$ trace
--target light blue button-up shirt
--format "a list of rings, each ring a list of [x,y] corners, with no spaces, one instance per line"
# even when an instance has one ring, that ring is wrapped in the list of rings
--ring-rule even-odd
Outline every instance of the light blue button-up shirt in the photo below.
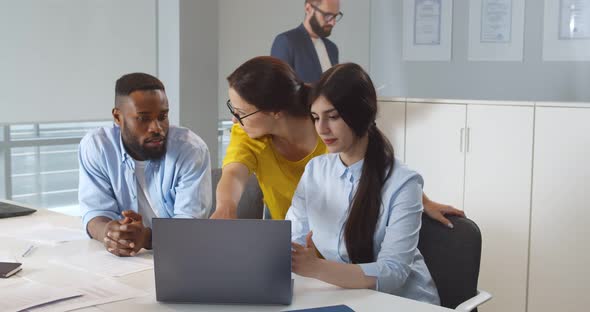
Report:
[[[212,194],[209,151],[203,140],[189,129],[177,127],[169,127],[166,154],[161,159],[147,161],[145,172],[146,185],[153,208],[159,217],[180,218],[207,218],[210,214]],[[122,211],[129,210],[138,211],[137,186],[134,161],[124,148],[118,126],[103,127],[90,132],[82,139],[79,148],[79,202],[83,217],[83,225],[86,230],[89,221],[98,216],[103,216],[114,220],[122,217]]]
[[[438,292],[421,254],[417,248],[423,208],[422,203],[422,193],[423,181],[421,176],[396,160],[392,174],[382,188],[382,204],[374,235],[374,248],[375,262],[359,264],[366,276],[377,277],[377,290],[404,297],[434,304],[440,304]],[[294,195],[292,204],[285,218],[292,221],[292,240],[305,246],[305,238],[309,231],[313,230],[313,240],[316,247],[325,259],[343,263],[350,263],[344,239],[344,228],[348,213],[362,173],[363,159],[347,168],[341,161],[338,154],[327,154],[312,159],[307,165]]]

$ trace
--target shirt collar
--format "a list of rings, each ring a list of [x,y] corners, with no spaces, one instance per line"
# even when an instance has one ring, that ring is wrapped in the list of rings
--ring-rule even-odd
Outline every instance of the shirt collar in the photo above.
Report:
[[[120,149],[121,157],[121,163],[125,163],[128,158],[131,158],[127,153],[122,140],[122,135],[120,129],[120,127],[116,125],[114,125],[115,128],[118,134],[119,140]]]
[[[337,157],[336,166],[336,172],[340,178],[348,178],[351,182],[355,182],[359,180],[361,176],[363,167],[364,159],[362,159],[347,167],[340,158],[337,153],[336,159]]]
[[[135,159],[130,156],[126,151],[125,147],[122,140],[122,135],[120,129],[116,124],[115,126],[119,135],[119,142],[121,153],[121,163],[124,164],[129,158],[130,162],[130,164],[134,169],[135,167]],[[159,160],[145,160],[146,168],[148,164],[153,164],[157,168],[159,164]]]

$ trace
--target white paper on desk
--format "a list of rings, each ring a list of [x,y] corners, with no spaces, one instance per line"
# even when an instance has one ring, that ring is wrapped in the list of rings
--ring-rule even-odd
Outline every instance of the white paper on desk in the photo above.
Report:
[[[74,229],[63,227],[59,227],[48,224],[41,224],[25,229],[12,231],[9,233],[4,233],[0,235],[10,237],[37,242],[43,244],[56,245],[60,243],[77,240],[83,240],[88,239],[87,235],[81,230]]]
[[[61,289],[49,286],[25,279],[19,279],[14,282],[1,286],[0,287],[0,311],[8,312],[19,311],[39,305],[60,300],[81,296],[81,292],[69,289]]]
[[[16,257],[15,254],[9,251],[5,250],[0,250],[0,262],[18,262]]]
[[[101,304],[104,304],[144,296],[148,294],[148,293],[131,287],[111,279],[108,278],[96,281],[91,281],[85,285],[81,285],[73,286],[74,289],[82,293],[83,296],[67,300],[44,305],[31,309],[31,311],[38,312],[48,312],[69,311]]]
[[[153,260],[147,257],[142,257],[141,254],[135,257],[118,257],[103,250],[71,256],[65,256],[51,260],[51,262],[61,265],[69,266],[81,270],[105,276],[118,277],[154,268],[153,267]]]

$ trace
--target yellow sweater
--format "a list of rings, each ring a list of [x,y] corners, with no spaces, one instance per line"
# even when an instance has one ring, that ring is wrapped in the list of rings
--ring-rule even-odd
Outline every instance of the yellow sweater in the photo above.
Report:
[[[286,159],[273,149],[271,136],[268,136],[257,139],[251,139],[239,125],[235,124],[231,130],[230,142],[223,162],[223,166],[232,163],[240,163],[248,167],[250,173],[255,173],[259,182],[263,195],[265,204],[268,208],[273,219],[284,219],[288,209],[289,209],[293,195],[307,163],[314,157],[327,153],[327,148],[321,139],[318,138],[318,142],[314,150],[308,155],[302,159],[294,162]]]

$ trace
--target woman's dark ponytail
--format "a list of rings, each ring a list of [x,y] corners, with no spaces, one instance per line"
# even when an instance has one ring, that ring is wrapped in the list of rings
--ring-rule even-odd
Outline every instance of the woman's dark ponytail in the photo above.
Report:
[[[374,232],[379,218],[382,199],[382,188],[388,178],[391,175],[394,163],[394,151],[392,145],[374,123],[368,130],[368,145],[364,160],[362,172],[358,187],[352,202],[344,233],[349,258],[352,263],[365,263],[374,262]]]

